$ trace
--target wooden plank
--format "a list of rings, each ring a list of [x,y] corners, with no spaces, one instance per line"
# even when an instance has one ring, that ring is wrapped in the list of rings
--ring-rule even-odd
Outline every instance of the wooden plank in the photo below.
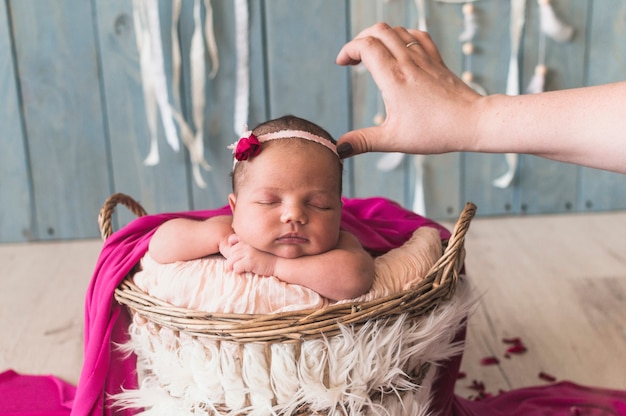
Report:
[[[579,210],[594,211],[623,210],[626,209],[626,179],[624,175],[595,169],[581,168],[580,173],[580,191],[578,197],[578,202]]]
[[[477,34],[473,42],[475,53],[468,57],[462,56],[460,65],[464,65],[472,71],[475,82],[483,88],[489,94],[505,93],[509,67],[510,49],[510,3],[490,0],[473,3],[478,26]],[[469,153],[464,155],[463,164],[461,198],[463,203],[469,201],[476,203],[479,208],[480,215],[492,215],[509,214],[515,211],[514,206],[514,186],[503,189],[495,187],[491,183],[507,171],[508,166],[503,155]],[[458,54],[463,53],[458,45]],[[456,5],[459,9],[463,5]],[[457,73],[462,73],[462,68]]]
[[[149,213],[186,210],[189,206],[189,196],[187,190],[188,175],[185,153],[182,149],[177,154],[166,142],[160,117],[158,121],[158,137],[160,161],[157,166],[145,166],[144,161],[148,154],[150,147],[150,136],[146,119],[138,52],[133,21],[132,2],[120,0],[95,3],[102,77],[106,114],[106,128],[110,150],[110,174],[113,183],[109,193],[123,192],[138,200]],[[171,79],[171,2],[161,4],[160,10],[163,44],[164,62],[168,78]],[[122,224],[128,222],[133,216],[120,209],[120,220]],[[169,97],[173,103],[170,83]]]
[[[466,155],[459,153],[450,153],[452,154],[426,156],[424,160],[424,182],[426,215],[432,218],[441,219],[452,219],[457,218],[465,202],[463,194],[463,179]],[[460,76],[463,70],[463,56],[461,52],[461,44],[457,39],[463,28],[462,4],[451,4],[436,2],[426,2],[426,19],[428,31],[438,47],[443,60],[451,71]],[[411,175],[410,180],[411,189],[415,187],[415,180]],[[412,18],[415,28],[418,17],[415,13]]]
[[[588,56],[586,63],[588,85],[595,85],[624,80],[624,68],[626,68],[626,44],[622,41],[626,35],[626,4],[619,0],[606,0],[600,3],[596,2],[590,2],[587,25],[589,41]]]
[[[310,2],[294,2],[286,0],[275,0],[265,3],[264,11],[266,40],[267,90],[268,113],[270,118],[291,114],[308,119],[325,128],[336,139],[350,128],[349,69],[337,66],[335,62],[336,55],[350,35],[347,29],[349,20],[346,1],[329,0]],[[352,160],[344,168],[347,173],[344,179],[344,194],[349,196],[353,194],[351,188],[350,173]],[[319,16],[324,18],[311,20],[311,16]]]
[[[12,44],[7,13],[6,2],[1,2],[0,7],[0,93],[3,98],[3,109],[0,113],[0,131],[2,131],[0,159],[0,213],[0,242],[12,242],[25,241],[33,238],[32,209],[32,203],[30,195],[29,170],[26,152],[26,141],[21,122],[21,114],[14,67],[15,63],[12,48]]]
[[[91,3],[66,1],[52,2],[12,2],[11,9],[23,103],[24,116],[32,169],[35,211],[37,219],[36,239],[84,238],[98,235],[94,217],[110,188],[108,175],[97,56],[94,36]]]
[[[591,3],[588,25],[589,49],[589,55],[586,63],[587,77],[586,84],[591,85],[596,85],[624,80],[624,73],[626,73],[626,45],[623,40],[626,35],[626,3],[616,0],[611,0],[602,3],[601,8],[597,2]],[[621,210],[626,209],[626,188],[624,175],[594,169],[580,168],[580,182],[579,205],[581,210],[599,211],[610,210]]]
[[[577,209],[578,193],[578,168],[573,165],[555,162],[531,156],[520,156],[518,199],[520,212],[529,214],[567,212],[571,212]],[[546,57],[545,63],[549,71],[546,77],[545,90],[553,90],[583,86],[584,79],[584,65],[586,49],[586,41],[585,24],[587,8],[587,0],[571,0],[556,3],[552,5],[560,20],[576,28],[575,36],[570,42],[556,42],[550,38],[546,38]],[[539,35],[539,10],[536,2],[528,2],[528,8],[524,46],[522,84],[524,91],[529,83],[539,59],[538,55]]]
[[[328,0],[312,2],[300,2],[296,3],[286,0],[275,0],[266,3],[265,16],[266,27],[268,100],[270,117],[278,117],[290,113],[310,120],[325,128],[333,137],[337,137],[349,128],[348,95],[348,70],[335,64],[336,54],[347,40],[346,26],[348,21],[346,2]],[[301,24],[310,20],[310,16],[324,16],[310,25]]]
[[[249,120],[250,126],[256,125],[264,121],[268,120],[270,116],[267,104],[268,92],[268,87],[266,84],[266,62],[265,41],[264,31],[265,27],[265,22],[263,19],[263,6],[262,2],[249,2],[250,12],[249,24],[250,38],[250,97]]]

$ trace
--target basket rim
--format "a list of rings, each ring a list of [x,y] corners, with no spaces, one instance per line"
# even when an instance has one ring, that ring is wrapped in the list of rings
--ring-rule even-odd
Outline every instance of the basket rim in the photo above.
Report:
[[[246,314],[216,313],[189,309],[172,305],[156,298],[139,289],[132,280],[134,272],[129,273],[114,291],[115,300],[140,316],[158,326],[200,337],[239,342],[285,342],[332,336],[341,332],[340,326],[351,325],[361,326],[371,319],[389,319],[407,312],[412,317],[422,316],[453,296],[460,278],[465,255],[464,244],[467,231],[476,211],[476,205],[468,201],[460,214],[441,256],[430,269],[425,278],[409,289],[365,302],[345,302],[318,309],[311,309],[265,314]],[[103,240],[112,234],[111,217],[117,204],[125,205],[138,216],[147,215],[143,207],[131,197],[123,194],[114,194],[106,200],[98,216]]]

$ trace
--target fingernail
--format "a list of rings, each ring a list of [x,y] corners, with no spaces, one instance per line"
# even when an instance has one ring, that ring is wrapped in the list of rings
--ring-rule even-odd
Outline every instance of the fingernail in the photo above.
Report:
[[[353,153],[353,148],[351,144],[347,142],[346,142],[339,144],[337,147],[337,152],[341,159],[349,156]]]

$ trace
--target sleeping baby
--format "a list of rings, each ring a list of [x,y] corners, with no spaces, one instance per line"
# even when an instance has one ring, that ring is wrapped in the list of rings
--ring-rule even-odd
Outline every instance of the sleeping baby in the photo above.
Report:
[[[374,279],[374,260],[354,235],[340,229],[342,206],[342,163],[337,153],[335,142],[325,130],[311,122],[294,116],[286,116],[262,124],[247,133],[233,146],[234,164],[232,173],[233,191],[228,198],[233,216],[217,216],[201,221],[179,218],[167,221],[158,228],[150,242],[148,254],[155,262],[163,264],[203,258],[213,254],[223,254],[226,270],[239,274],[248,272],[261,276],[273,276],[286,283],[304,286],[333,301],[355,298],[369,291]]]

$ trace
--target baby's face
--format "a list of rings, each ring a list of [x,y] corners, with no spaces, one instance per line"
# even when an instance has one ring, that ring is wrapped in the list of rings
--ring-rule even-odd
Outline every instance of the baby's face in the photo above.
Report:
[[[279,144],[266,148],[257,156],[251,160],[240,162],[247,164],[244,175],[238,183],[236,193],[228,196],[233,212],[233,229],[241,240],[262,251],[286,258],[294,258],[306,255],[320,254],[336,247],[339,237],[342,204],[340,193],[340,171],[337,158],[327,149],[317,144],[301,141],[296,146]]]

